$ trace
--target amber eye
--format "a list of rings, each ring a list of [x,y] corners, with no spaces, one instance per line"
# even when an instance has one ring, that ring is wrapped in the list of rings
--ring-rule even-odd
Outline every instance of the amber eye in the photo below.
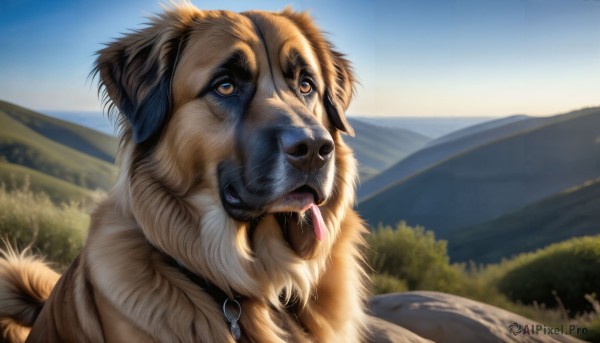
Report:
[[[234,84],[230,82],[226,81],[221,83],[217,85],[215,89],[218,94],[224,96],[229,96],[235,93],[236,88]]]
[[[305,79],[301,81],[299,88],[301,93],[305,95],[306,95],[312,92],[313,89],[311,83]]]

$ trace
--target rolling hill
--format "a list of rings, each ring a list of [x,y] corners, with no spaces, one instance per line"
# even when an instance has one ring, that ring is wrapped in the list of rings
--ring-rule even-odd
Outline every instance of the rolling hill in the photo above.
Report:
[[[81,202],[85,203],[89,200],[93,198],[93,191],[74,184],[29,168],[20,165],[4,162],[0,162],[0,180],[8,190],[15,188],[20,189],[26,188],[36,193],[42,192],[47,194],[51,200],[57,203],[68,203],[72,201]]]
[[[83,153],[97,158],[113,164],[118,143],[114,137],[99,132],[90,128],[41,114],[18,106],[4,101],[0,101],[0,111],[8,116],[44,137]]]
[[[377,174],[407,156],[423,147],[430,139],[425,136],[405,129],[384,127],[374,125],[351,118],[349,120],[355,131],[355,137],[344,136],[344,139],[349,146],[353,148],[355,156],[359,162],[359,167],[361,178],[361,182]]]
[[[422,225],[435,232],[439,238],[448,238],[452,231],[490,220],[556,194],[566,189],[597,178],[600,174],[600,108],[589,108],[549,118],[541,125],[535,125],[515,133],[499,135],[498,139],[480,144],[457,155],[452,154],[446,159],[438,159],[438,163],[409,175],[359,203],[358,210],[371,225],[383,224],[394,224],[405,219],[409,225]],[[409,157],[392,168],[396,168],[410,159]],[[509,125],[519,124],[526,121],[520,121]],[[449,143],[435,146],[441,148]]]
[[[55,199],[65,199],[73,195],[79,197],[87,194],[86,190],[109,189],[116,178],[117,170],[112,161],[111,155],[115,148],[115,138],[94,131],[74,124],[61,121],[2,101],[0,105],[0,160],[2,164],[1,180],[8,188],[14,183],[20,184],[25,175],[29,175],[32,189],[46,191]]]
[[[407,157],[398,163],[360,185],[357,191],[359,201],[366,200],[386,188],[399,183],[416,174],[452,158],[463,154],[478,147],[512,136],[532,130],[551,123],[568,119],[569,115],[536,118],[523,116],[514,116],[483,123],[454,132],[430,142],[422,149]]]
[[[490,130],[528,119],[533,119],[525,115],[515,115],[497,119],[491,120],[454,131],[448,134],[436,139],[432,140],[427,143],[427,147],[446,143],[466,137],[471,136],[484,131],[490,132]],[[515,127],[519,127],[519,125],[515,125]]]
[[[533,251],[555,243],[575,237],[600,234],[600,178],[565,191],[519,210],[488,222],[452,232],[448,238],[448,252],[453,262],[465,262],[470,260],[480,263],[497,263],[503,258],[508,258],[519,253]]]
[[[399,128],[409,130],[431,138],[436,139],[461,129],[493,120],[496,117],[485,117],[487,116],[475,117],[443,116],[430,116],[426,117],[420,116],[381,116],[376,117],[370,116],[353,116],[352,118],[377,126],[391,128]]]

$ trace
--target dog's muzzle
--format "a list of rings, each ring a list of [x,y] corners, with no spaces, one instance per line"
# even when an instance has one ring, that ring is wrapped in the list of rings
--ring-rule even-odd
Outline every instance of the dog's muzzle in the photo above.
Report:
[[[218,171],[221,201],[228,214],[233,218],[240,221],[252,221],[268,214],[275,214],[285,234],[294,235],[296,230],[306,233],[311,232],[315,240],[324,240],[326,233],[325,223],[319,207],[325,203],[330,195],[334,176],[332,172],[335,147],[332,137],[321,125],[308,127],[291,126],[283,128],[258,130],[256,138],[249,140],[241,149],[246,163],[242,165],[237,159],[224,160],[219,166]]]

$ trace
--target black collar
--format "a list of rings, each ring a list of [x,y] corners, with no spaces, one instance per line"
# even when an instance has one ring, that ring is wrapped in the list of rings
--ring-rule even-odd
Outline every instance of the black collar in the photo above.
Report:
[[[188,278],[188,279],[201,288],[212,297],[215,302],[221,307],[227,299],[233,299],[238,301],[243,300],[244,297],[238,293],[234,291],[234,297],[232,298],[225,292],[220,288],[208,280],[204,277],[196,274],[192,272],[186,268],[181,264],[175,260],[171,258],[170,264],[176,268]]]
[[[240,328],[237,322],[238,318],[232,321],[228,316],[225,310],[225,308],[227,301],[234,301],[239,306],[240,316],[242,308],[239,302],[245,299],[245,297],[234,291],[234,297],[232,298],[220,288],[205,278],[192,272],[179,263],[174,258],[169,258],[171,265],[176,268],[188,278],[188,279],[208,293],[219,306],[223,308],[224,320],[230,326],[230,330],[233,336],[236,341],[240,338],[241,334]],[[280,296],[280,300],[287,312],[296,318],[298,324],[306,330],[308,330],[298,317],[299,309],[299,302],[296,296],[292,296],[291,301],[285,301],[285,294],[281,293]]]
[[[238,322],[242,314],[242,309],[240,301],[244,298],[236,292],[233,298],[229,297],[223,290],[206,279],[190,271],[182,265],[172,258],[170,258],[170,263],[186,276],[191,281],[202,289],[211,296],[216,303],[222,308],[224,317],[223,316],[224,321],[228,324],[231,334],[235,341],[237,341],[241,338],[242,332]],[[234,307],[233,313],[228,309],[228,305]]]

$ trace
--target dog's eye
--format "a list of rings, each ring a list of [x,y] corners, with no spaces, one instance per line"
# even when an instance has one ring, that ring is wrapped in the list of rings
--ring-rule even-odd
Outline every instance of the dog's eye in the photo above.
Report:
[[[307,79],[303,79],[300,83],[299,89],[300,91],[303,95],[307,95],[311,93],[313,89],[311,82]]]
[[[236,91],[236,87],[235,86],[232,82],[226,81],[218,84],[215,88],[216,92],[220,95],[223,96],[228,96],[232,95]]]

